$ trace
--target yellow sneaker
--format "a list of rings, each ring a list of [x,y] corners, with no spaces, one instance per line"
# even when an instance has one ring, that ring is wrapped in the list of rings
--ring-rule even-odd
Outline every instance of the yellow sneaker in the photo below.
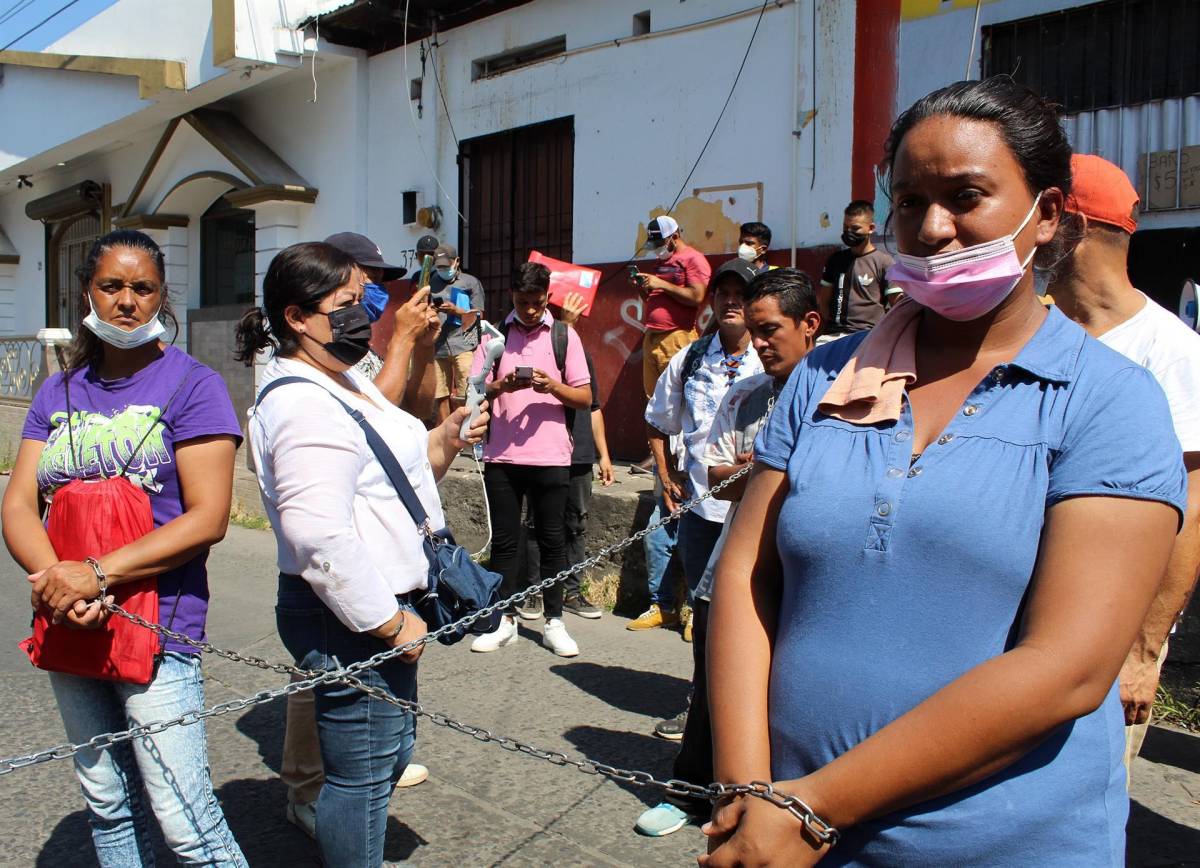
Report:
[[[677,625],[679,621],[678,612],[667,610],[662,610],[658,604],[652,604],[649,609],[637,618],[627,624],[626,630],[637,631]]]
[[[683,621],[682,638],[687,643],[693,642],[693,617],[690,611],[689,612]]]

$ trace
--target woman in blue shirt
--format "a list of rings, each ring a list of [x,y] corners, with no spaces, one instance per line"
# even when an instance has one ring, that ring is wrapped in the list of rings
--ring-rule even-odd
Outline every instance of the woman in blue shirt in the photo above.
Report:
[[[1098,343],[1035,296],[1030,262],[1038,248],[1052,247],[1070,180],[1070,149],[1053,106],[1007,77],[956,84],[922,98],[897,120],[887,146],[899,275],[911,300],[888,315],[914,316],[908,340],[915,366],[892,418],[863,424],[817,408],[863,339],[855,336],[816,349],[796,368],[756,446],[756,469],[717,571],[708,656],[717,776],[725,782],[767,781],[804,801],[818,818],[806,827],[790,813],[760,799],[744,797],[719,804],[709,825],[708,866],[777,865],[1122,865],[1127,804],[1121,762],[1123,717],[1115,678],[1162,575],[1185,502],[1184,473],[1165,398],[1149,373]],[[832,848],[812,833],[829,827],[841,833]]]

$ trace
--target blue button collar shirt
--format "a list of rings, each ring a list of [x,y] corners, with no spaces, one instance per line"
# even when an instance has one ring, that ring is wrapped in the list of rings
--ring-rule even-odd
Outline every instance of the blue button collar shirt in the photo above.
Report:
[[[1055,308],[1011,364],[998,366],[974,389],[941,435],[913,460],[913,419],[906,399],[900,420],[868,426],[850,424],[818,412],[817,403],[864,337],[852,336],[817,348],[795,369],[756,443],[756,460],[787,474],[789,489],[779,515],[777,541],[783,574],[782,597],[770,676],[769,721],[774,779],[796,779],[827,764],[964,673],[1014,647],[1047,509],[1067,497],[1101,495],[1162,501],[1184,512],[1187,480],[1165,397],[1150,373],[1091,338]],[[1123,865],[1127,800],[1123,765],[1123,715],[1115,683],[1099,710],[1059,728],[1023,759],[974,787],[848,829],[823,865]]]
[[[729,377],[724,363],[725,357],[719,335],[714,333],[710,338],[702,337],[697,340],[709,342],[699,365],[691,377],[684,380],[684,364],[688,355],[688,347],[679,350],[672,358],[657,382],[654,394],[648,402],[644,417],[646,422],[670,437],[680,436],[680,454],[676,456],[680,468],[689,478],[689,497],[697,497],[708,491],[707,466],[703,460],[709,432],[721,402],[732,385],[763,372],[762,364],[752,346],[748,345],[733,378]],[[712,522],[724,522],[730,502],[711,498],[699,504],[693,512],[700,517]]]

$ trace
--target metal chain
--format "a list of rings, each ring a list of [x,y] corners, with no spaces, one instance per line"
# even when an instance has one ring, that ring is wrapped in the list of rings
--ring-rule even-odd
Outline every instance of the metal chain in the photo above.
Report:
[[[575,760],[560,752],[545,750],[426,709],[420,703],[403,700],[382,689],[365,684],[355,674],[366,670],[527,599],[629,547],[689,511],[750,472],[754,466],[751,462],[705,493],[682,504],[664,518],[625,539],[605,547],[591,557],[520,592],[410,642],[339,669],[319,673],[220,648],[208,642],[200,642],[156,624],[111,602],[105,605],[112,612],[161,636],[221,657],[271,671],[302,677],[279,689],[260,691],[250,697],[221,703],[206,710],[191,710],[171,720],[152,722],[118,732],[100,734],[81,744],[66,743],[28,755],[0,759],[0,775],[47,761],[70,758],[84,750],[104,750],[128,741],[152,735],[176,725],[186,726],[330,683],[344,683],[367,695],[389,703],[441,726],[506,749],[618,782],[659,789],[668,795],[712,802],[725,798],[748,796],[762,799],[790,813],[819,842],[833,846],[839,838],[838,830],[821,819],[798,797],[777,792],[770,782],[755,781],[748,784],[713,783],[706,786],[675,779],[662,781],[645,771],[623,769],[586,760]]]
[[[276,663],[218,648],[149,622],[114,603],[103,604],[112,612],[160,635],[181,642],[204,652],[302,678],[278,689],[261,691],[246,699],[224,702],[206,710],[191,710],[173,719],[148,723],[117,732],[100,734],[83,743],[66,743],[31,754],[0,759],[0,776],[18,769],[48,761],[70,758],[84,749],[104,750],[118,744],[160,732],[172,726],[192,724],[326,684],[341,682],[347,677],[376,666],[512,606],[621,551],[672,521],[748,473],[753,465],[749,463],[723,482],[701,495],[682,504],[668,516],[627,538],[605,547],[591,557],[506,599],[495,603],[400,646],[394,647],[340,669],[315,673],[282,663]]]
[[[169,639],[196,649],[203,653],[212,654],[235,662],[244,663],[268,671],[272,671],[287,675],[298,675],[305,676],[316,674],[312,671],[301,669],[285,663],[273,662],[256,656],[218,647],[209,642],[197,641],[183,634],[149,621],[139,614],[130,612],[117,604],[110,602],[104,605],[109,611],[149,630],[164,639]]]
[[[342,680],[362,693],[429,720],[434,724],[468,735],[483,743],[491,743],[511,752],[520,753],[563,767],[569,767],[588,775],[598,775],[618,782],[662,790],[665,794],[696,800],[715,802],[721,799],[746,795],[761,799],[787,811],[801,823],[807,831],[823,844],[835,845],[839,837],[838,830],[821,819],[807,804],[797,797],[778,792],[770,782],[754,781],[749,784],[730,784],[716,783],[700,785],[677,779],[661,780],[644,771],[623,769],[587,760],[573,759],[560,752],[542,749],[530,744],[460,721],[438,712],[426,710],[419,702],[401,699],[383,688],[368,685],[352,675]]]
[[[520,603],[530,597],[564,581],[571,576],[597,565],[605,559],[630,547],[651,533],[667,525],[744,476],[752,470],[753,464],[749,463],[726,479],[699,496],[681,504],[670,514],[629,537],[601,549],[594,555],[526,589],[426,635],[403,648],[382,652],[371,659],[381,663],[420,644],[427,644],[441,636]],[[285,663],[269,661],[258,657],[220,648],[208,642],[200,642],[178,632],[172,631],[124,609],[116,603],[109,602],[104,604],[109,611],[153,632],[158,635],[195,648],[200,651],[282,674],[308,676],[314,673]],[[4,760],[0,760],[0,774],[3,767]]]

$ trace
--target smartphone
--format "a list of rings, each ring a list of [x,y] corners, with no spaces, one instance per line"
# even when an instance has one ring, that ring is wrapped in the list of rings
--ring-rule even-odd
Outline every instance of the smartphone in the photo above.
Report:
[[[533,378],[533,368],[530,366],[517,366],[515,370],[515,375],[517,379],[530,380]]]
[[[434,256],[426,254],[423,258],[422,266],[416,287],[418,289],[429,285],[429,283],[433,269]],[[430,299],[430,305],[435,303],[431,294]]]
[[[636,282],[637,282],[641,276],[641,274],[638,269],[636,265],[628,265],[629,279]]]

